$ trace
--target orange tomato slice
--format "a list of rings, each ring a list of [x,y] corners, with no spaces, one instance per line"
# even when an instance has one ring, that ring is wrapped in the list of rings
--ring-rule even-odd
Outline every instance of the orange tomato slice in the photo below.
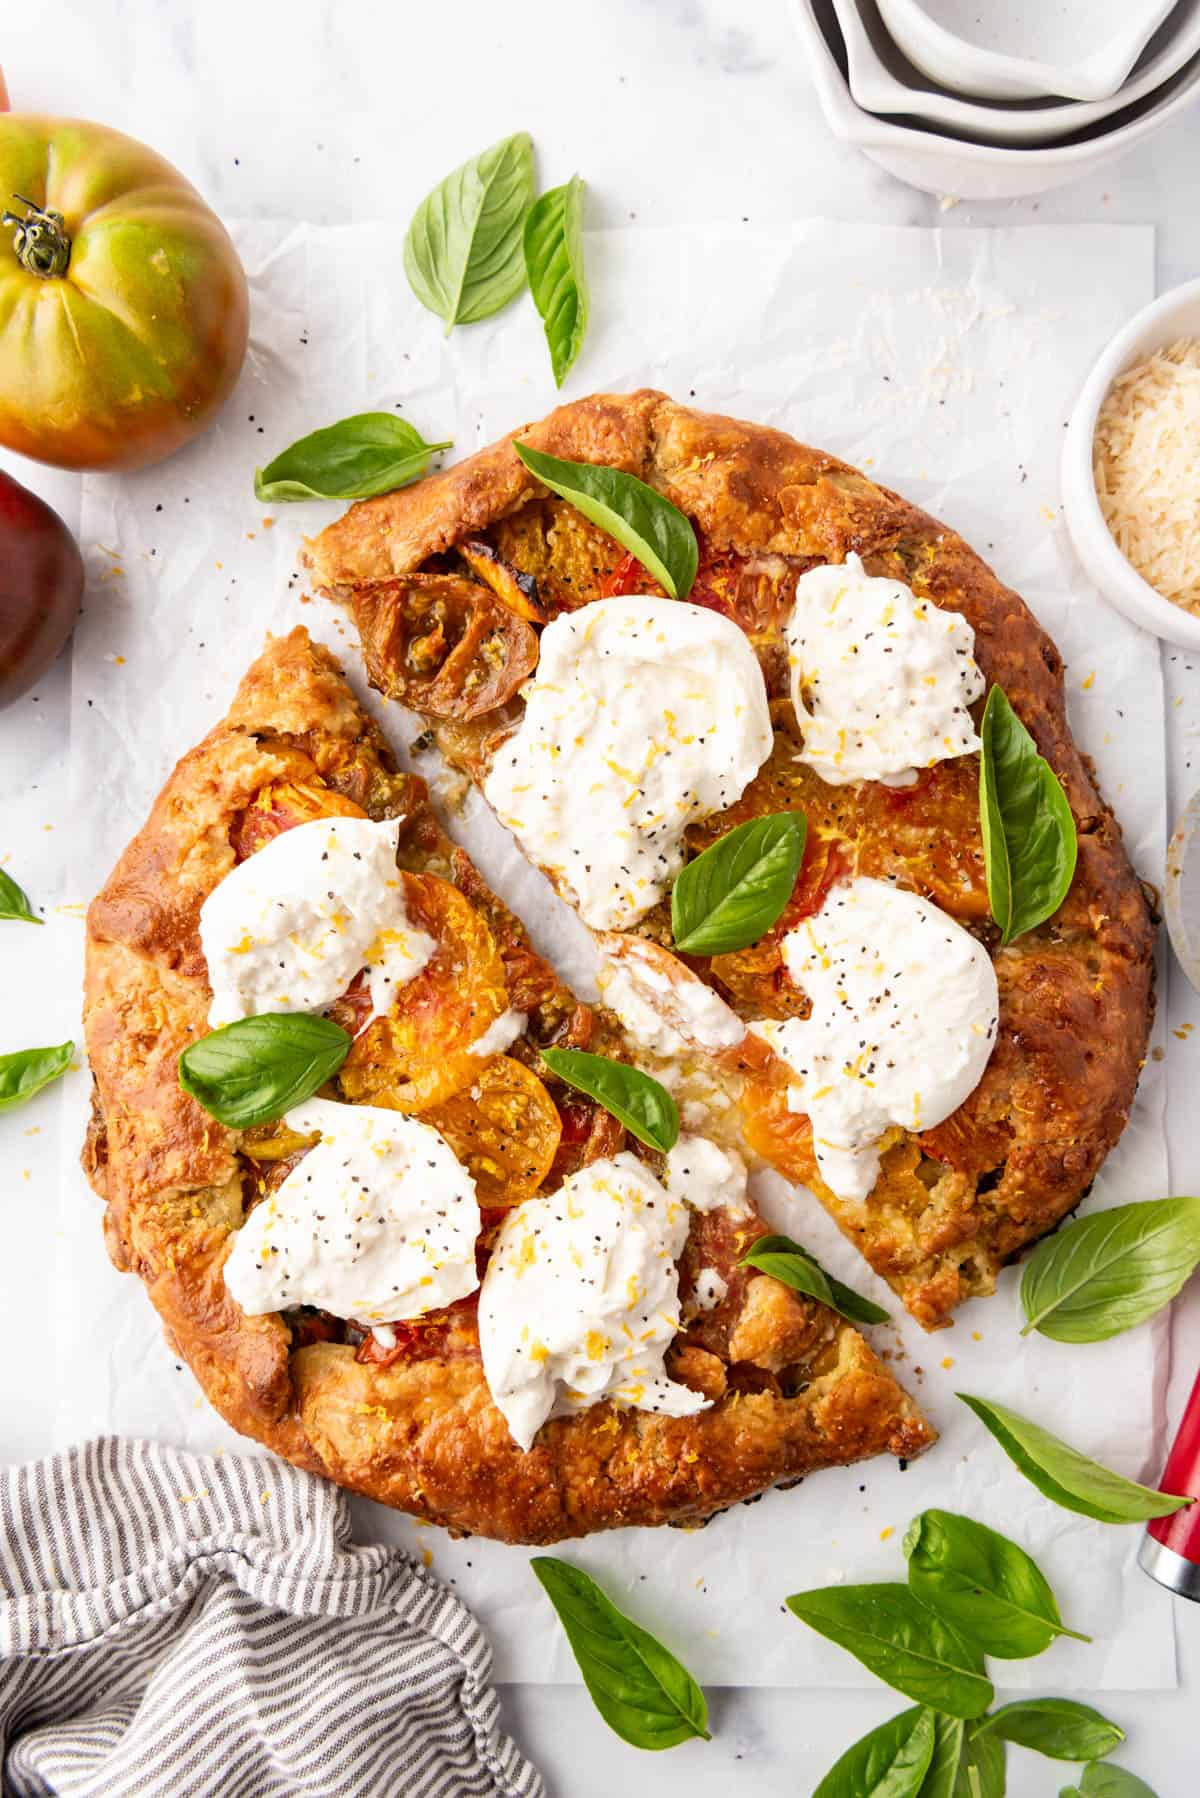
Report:
[[[236,820],[229,838],[239,860],[243,860],[280,834],[299,825],[329,816],[363,817],[367,815],[361,806],[323,785],[276,781],[264,786]]]
[[[537,1191],[548,1175],[558,1149],[562,1128],[558,1112],[542,1080],[514,1058],[498,1055],[483,1061],[474,1057],[476,1078],[453,1096],[426,1110],[421,1120],[434,1126],[474,1177],[479,1205],[484,1209],[513,1206]]]
[[[817,1175],[810,1120],[807,1115],[790,1111],[787,1102],[787,1070],[777,1058],[767,1073],[747,1080],[740,1102],[746,1144],[786,1177],[810,1187]]]
[[[355,1042],[339,1075],[343,1091],[350,1100],[388,1105],[405,1112],[423,1112],[469,1085],[480,1072],[481,1059],[468,1053],[469,1048],[509,1006],[504,964],[491,928],[473,905],[450,883],[433,874],[402,874],[409,921],[434,938],[438,946],[423,970],[398,991],[388,1016],[374,1020]]]

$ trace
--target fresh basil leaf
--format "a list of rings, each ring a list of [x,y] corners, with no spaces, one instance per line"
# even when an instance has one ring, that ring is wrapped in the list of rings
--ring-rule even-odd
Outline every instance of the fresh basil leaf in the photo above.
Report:
[[[656,1079],[627,1064],[576,1049],[543,1049],[542,1058],[551,1071],[572,1086],[594,1098],[642,1142],[665,1153],[675,1145],[679,1134],[679,1115],[674,1099]]]
[[[18,920],[40,925],[45,922],[34,914],[26,893],[4,870],[0,869],[0,920]]]
[[[779,813],[751,820],[728,833],[686,865],[674,883],[671,899],[672,925],[675,947],[685,953],[708,956],[732,952],[755,944],[778,919],[791,897],[803,858],[807,823],[803,813]]]
[[[795,1290],[817,1299],[853,1322],[869,1324],[887,1321],[889,1314],[871,1301],[859,1295],[828,1274],[808,1251],[788,1237],[780,1235],[765,1235],[757,1240],[747,1251],[739,1265],[756,1267]]]
[[[429,445],[410,423],[389,413],[377,412],[354,415],[298,439],[266,466],[255,471],[254,496],[261,502],[286,502],[319,499],[359,499],[394,490],[424,475],[433,453],[452,447],[450,440]]]
[[[980,1726],[981,1730],[994,1733],[1005,1740],[1050,1758],[1073,1762],[1098,1760],[1112,1752],[1125,1738],[1125,1732],[1088,1705],[1066,1699],[1043,1698],[1013,1702],[989,1714]]]
[[[1006,1786],[1005,1746],[1001,1738],[980,1734],[987,1722],[971,1724],[937,1713],[935,1717],[935,1747],[928,1772],[918,1798],[1004,1798]]]
[[[190,1044],[179,1056],[179,1085],[224,1125],[237,1130],[272,1121],[316,1092],[340,1067],[350,1049],[352,1037],[329,1019],[297,1012],[293,1014],[264,1014],[227,1024]]]
[[[841,1756],[816,1788],[811,1798],[915,1798],[924,1791],[923,1783],[934,1751],[935,1735],[935,1713],[924,1707],[916,1707],[898,1715],[868,1733]]]
[[[1111,1524],[1138,1522],[1176,1512],[1194,1501],[1154,1490],[1124,1478],[1085,1456],[1023,1416],[994,1403],[959,1392],[958,1396],[973,1410],[1021,1472],[1047,1498],[1066,1509]]]
[[[985,1722],[967,1726],[964,1734],[961,1759],[952,1798],[1006,1798],[1006,1749],[1002,1738],[985,1733]]]
[[[423,305],[446,321],[446,335],[457,324],[479,321],[501,311],[526,285],[522,229],[535,189],[533,150],[529,134],[521,132],[503,139],[452,171],[422,200],[411,220],[404,243],[404,269],[413,292]]]
[[[981,732],[980,817],[990,907],[1004,944],[1037,926],[1058,911],[1070,888],[1077,857],[1076,827],[1067,797],[1051,766],[1039,755],[1033,740],[1000,687],[993,686],[985,707]]]
[[[0,1112],[13,1109],[27,1101],[67,1071],[74,1051],[74,1042],[68,1041],[56,1046],[23,1050],[0,1056]]]
[[[636,1748],[660,1751],[697,1736],[709,1741],[706,1699],[701,1689],[682,1664],[651,1635],[618,1610],[588,1573],[556,1557],[535,1555],[529,1563],[559,1617],[589,1693],[604,1721],[625,1741]]]
[[[1077,1786],[1062,1788],[1058,1798],[1156,1798],[1156,1794],[1147,1784],[1125,1769],[1111,1763],[1096,1761],[1087,1766]]]
[[[1005,1659],[1026,1658],[1041,1654],[1059,1634],[1090,1640],[1063,1626],[1051,1588],[1032,1558],[1005,1536],[965,1516],[930,1508],[914,1519],[904,1539],[909,1587],[920,1601],[944,1616],[986,1654]]]
[[[934,1722],[934,1744],[930,1763],[919,1791],[919,1798],[955,1798],[967,1726],[962,1719],[953,1718],[937,1712],[930,1712]]]
[[[547,191],[535,201],[525,218],[523,244],[526,272],[533,300],[543,323],[556,386],[560,387],[579,353],[586,331],[589,312],[589,294],[585,276],[582,243],[582,198],[585,185],[577,175],[564,185]]]
[[[908,1588],[895,1582],[830,1588],[793,1595],[786,1600],[789,1609],[812,1628],[849,1651],[881,1679],[909,1697],[952,1716],[972,1719],[986,1712],[994,1695],[980,1652],[949,1623],[920,1604]]]
[[[1144,1322],[1172,1300],[1200,1264],[1200,1198],[1178,1197],[1123,1205],[1073,1221],[1038,1245],[1027,1263],[1021,1285],[1021,1301],[1027,1321],[1021,1333],[1035,1329],[1059,1342],[1081,1343],[1104,1340]]]
[[[567,501],[632,554],[673,599],[686,599],[695,578],[699,553],[694,529],[686,516],[660,493],[636,477],[601,464],[579,463],[556,458],[514,440],[514,448],[520,459],[542,484]]]

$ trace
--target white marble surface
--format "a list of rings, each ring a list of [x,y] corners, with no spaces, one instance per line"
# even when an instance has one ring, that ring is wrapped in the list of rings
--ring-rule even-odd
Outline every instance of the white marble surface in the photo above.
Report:
[[[1122,220],[1156,225],[1160,287],[1200,272],[1200,111],[1185,116],[1104,176],[1031,202],[939,208],[937,200],[899,186],[827,138],[783,6],[737,0],[608,0],[603,9],[518,0],[503,10],[472,0],[441,9],[296,0],[288,7],[221,0],[46,0],[6,19],[1,55],[16,106],[102,118],[151,142],[182,167],[225,214],[334,221],[395,215],[397,186],[418,192],[467,153],[519,126],[533,132],[550,182],[578,169],[589,181],[591,222],[778,221],[812,216],[934,226]],[[712,1692],[715,1738],[648,1761],[611,1738],[581,1691],[560,1687],[507,1688],[507,1717],[561,1798],[598,1798],[618,1785],[653,1794],[806,1794],[845,1745],[900,1705],[888,1692]],[[4,854],[47,908],[82,897],[65,891],[65,671],[0,719]],[[1191,1798],[1200,1782],[1195,1726],[1200,1680],[1200,1607],[1176,1606],[1182,1686],[1176,1693],[1108,1695],[1104,1705],[1129,1731],[1126,1759],[1165,1798]],[[40,1452],[51,1440],[45,1385],[34,1375],[48,1277],[10,1254],[0,1258],[0,1302],[10,1345],[0,1412],[0,1448],[8,1459]],[[49,1213],[60,1146],[50,1096],[0,1126],[4,1203]],[[1200,1125],[1188,1100],[1200,1038],[1168,1038],[1169,1138],[1174,1190],[1195,1190],[1200,1174]],[[1168,772],[1172,811],[1188,796],[1200,708],[1195,675],[1182,656],[1168,662]],[[58,915],[55,928],[0,940],[0,991],[18,956],[49,968],[77,954],[78,920]],[[1200,1353],[1200,1289],[1176,1306],[1171,1410],[1176,1416]],[[77,1017],[65,1003],[61,1015],[29,1017],[0,1008],[0,1050],[76,1033]],[[1069,1770],[1013,1752],[1008,1789],[1019,1798],[1057,1791]],[[77,522],[77,482],[16,463],[13,468]],[[1200,1020],[1200,1002],[1178,977],[1167,984],[1170,1025]],[[54,1230],[46,1224],[40,1266],[53,1263]]]

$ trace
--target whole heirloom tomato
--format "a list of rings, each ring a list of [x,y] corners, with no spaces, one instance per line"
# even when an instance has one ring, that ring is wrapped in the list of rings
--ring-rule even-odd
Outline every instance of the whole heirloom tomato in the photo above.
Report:
[[[84,568],[76,542],[54,510],[6,474],[0,471],[0,710],[25,692],[43,675],[75,626],[84,590]]]
[[[132,469],[164,458],[203,430],[233,388],[243,360],[249,331],[246,278],[231,241],[217,217],[175,168],[139,142],[99,124],[11,113],[0,117],[0,202],[9,205],[0,239],[0,443],[35,459],[74,469]]]

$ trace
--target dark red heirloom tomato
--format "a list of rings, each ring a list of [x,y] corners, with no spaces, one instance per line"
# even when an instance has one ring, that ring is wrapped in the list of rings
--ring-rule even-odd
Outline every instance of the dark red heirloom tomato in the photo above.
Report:
[[[0,708],[15,700],[40,678],[70,635],[79,612],[84,586],[84,569],[79,549],[63,522],[50,507],[8,475],[0,472]]]

